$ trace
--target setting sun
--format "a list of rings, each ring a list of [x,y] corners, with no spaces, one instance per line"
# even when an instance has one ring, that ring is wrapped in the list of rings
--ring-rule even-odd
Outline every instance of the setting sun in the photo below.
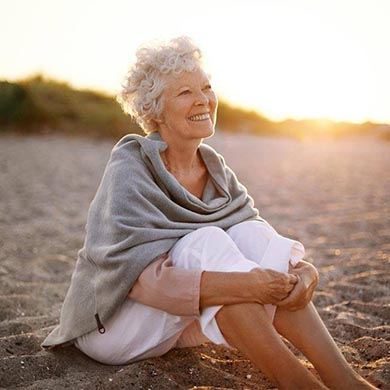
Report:
[[[1,26],[0,47],[3,54],[0,66],[0,77],[13,80],[39,72],[68,82],[77,87],[87,87],[115,94],[138,46],[144,42],[155,39],[167,39],[180,35],[189,35],[203,50],[205,63],[212,76],[214,87],[220,98],[237,106],[256,110],[272,120],[314,118],[324,118],[339,121],[362,122],[367,121],[390,122],[390,84],[388,73],[390,66],[390,52],[388,48],[390,4],[385,1],[338,1],[230,1],[198,2],[190,9],[180,1],[148,1],[137,3],[122,0],[89,2],[72,0],[54,2],[43,0],[33,2],[18,0],[1,3],[2,14],[8,16]]]

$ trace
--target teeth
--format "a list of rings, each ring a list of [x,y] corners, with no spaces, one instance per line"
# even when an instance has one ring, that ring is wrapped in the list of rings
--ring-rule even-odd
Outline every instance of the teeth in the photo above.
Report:
[[[196,115],[190,117],[188,118],[192,121],[199,121],[203,120],[210,119],[210,117],[209,113],[204,113],[206,114]]]

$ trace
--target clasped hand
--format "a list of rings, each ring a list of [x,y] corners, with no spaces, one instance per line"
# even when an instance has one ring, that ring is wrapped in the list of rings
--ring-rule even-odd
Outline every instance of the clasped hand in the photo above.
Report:
[[[318,272],[312,264],[302,260],[294,267],[289,267],[288,273],[283,273],[268,269],[262,269],[256,268],[251,271],[257,276],[256,287],[256,301],[263,304],[272,304],[293,311],[304,308],[310,301],[319,280]]]
[[[294,267],[289,266],[289,273],[298,276],[298,281],[292,290],[286,298],[276,303],[277,306],[282,307],[291,311],[295,311],[304,308],[311,300],[315,289],[318,284],[319,279],[319,275],[317,270],[312,264],[302,260]]]

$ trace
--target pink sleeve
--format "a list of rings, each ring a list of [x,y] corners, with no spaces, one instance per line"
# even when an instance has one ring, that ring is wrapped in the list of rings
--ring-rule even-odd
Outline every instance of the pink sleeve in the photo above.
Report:
[[[168,254],[164,254],[147,267],[143,271],[130,291],[128,298],[133,299],[138,302],[167,312],[179,316],[199,316],[200,312],[199,308],[201,275],[204,270],[198,269],[187,269],[174,267]]]

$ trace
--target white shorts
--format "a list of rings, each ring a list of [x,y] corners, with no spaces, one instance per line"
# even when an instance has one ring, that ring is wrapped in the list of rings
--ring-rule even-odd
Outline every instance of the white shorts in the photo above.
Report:
[[[201,310],[200,316],[176,316],[155,308],[127,299],[105,324],[105,333],[101,334],[96,330],[80,337],[75,342],[76,347],[92,358],[102,363],[116,365],[129,363],[148,358],[162,355],[172,348],[200,345],[204,342],[211,342],[231,348],[223,336],[217,324],[215,316],[222,306],[212,306]],[[300,242],[284,237],[277,233],[273,227],[266,222],[258,221],[246,221],[233,226],[226,231],[220,228],[212,226],[198,229],[181,238],[171,249],[170,254],[173,266],[189,269],[201,269],[207,271],[234,272],[248,272],[254,268],[272,269],[281,272],[288,272],[289,262],[294,265],[304,257],[305,249]],[[277,308],[273,305],[268,304],[264,306],[272,322]]]

